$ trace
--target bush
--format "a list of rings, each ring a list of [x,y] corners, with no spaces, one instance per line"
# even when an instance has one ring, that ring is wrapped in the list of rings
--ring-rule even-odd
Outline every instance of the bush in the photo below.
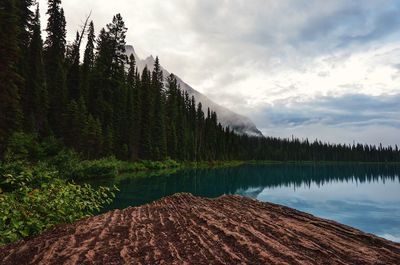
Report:
[[[81,164],[79,155],[75,152],[69,149],[63,149],[56,154],[56,155],[45,160],[45,164],[46,163],[57,171],[59,172],[60,177],[67,178],[71,178],[71,172],[73,172]]]
[[[11,135],[7,142],[7,146],[5,154],[5,158],[7,161],[24,160],[39,160],[42,155],[42,151],[37,139],[37,135],[33,134],[28,134],[17,132]]]
[[[114,177],[120,174],[125,173],[132,173],[140,171],[157,170],[162,170],[166,169],[177,168],[181,166],[178,162],[170,159],[163,161],[151,161],[129,162],[117,160],[115,157],[109,157],[101,159],[81,161],[74,165],[67,174],[67,177],[73,179],[105,178]]]
[[[11,165],[1,164],[0,167],[1,178],[0,189],[0,244],[5,244],[30,236],[35,235],[57,224],[73,222],[84,217],[89,216],[99,211],[102,207],[111,202],[114,195],[113,190],[102,187],[95,189],[87,184],[81,186],[74,183],[70,183],[57,177],[57,172],[48,170],[44,166],[40,166],[32,168],[25,167],[21,164],[16,163]]]
[[[69,174],[69,178],[76,179],[95,178],[99,178],[114,177],[118,175],[120,164],[121,162],[112,157],[108,158],[105,158],[97,160],[88,160],[82,161],[76,164],[71,170]]]
[[[142,161],[143,164],[146,169],[153,170],[158,170],[172,168],[176,168],[181,166],[179,163],[174,160],[172,160],[168,158],[169,159],[167,159],[163,161]]]

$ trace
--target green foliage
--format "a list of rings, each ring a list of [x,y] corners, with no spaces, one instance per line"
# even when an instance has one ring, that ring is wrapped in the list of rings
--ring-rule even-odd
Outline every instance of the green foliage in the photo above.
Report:
[[[48,132],[48,124],[47,120],[48,110],[48,93],[45,79],[46,80],[43,57],[43,42],[41,36],[41,26],[40,21],[39,8],[37,7],[32,23],[32,34],[28,48],[25,52],[28,53],[24,62],[27,64],[26,68],[25,85],[21,92],[21,96],[24,115],[24,127],[26,131],[39,133],[45,136]]]
[[[21,82],[22,78],[18,71],[18,63],[21,56],[21,44],[18,39],[20,31],[18,28],[18,11],[15,5],[16,1],[11,0],[0,1],[0,85],[0,157],[3,155],[5,143],[7,139],[12,133],[20,128],[21,124],[22,114],[20,103],[20,90],[22,86]]]
[[[0,174],[1,179],[0,188],[0,244],[6,244],[30,236],[35,235],[55,225],[65,223],[70,223],[98,212],[103,206],[110,203],[114,194],[112,189],[101,187],[95,190],[89,184],[81,185],[71,183],[57,177],[57,172],[49,170],[43,166],[39,166],[30,168],[20,163],[12,164],[0,164]]]
[[[181,164],[173,160],[169,159],[162,161],[149,161],[129,162],[118,160],[114,157],[110,157],[97,160],[87,160],[79,162],[72,167],[67,176],[67,178],[72,179],[81,179],[102,178],[115,177],[123,173],[132,173],[142,171],[148,171],[178,168],[182,166]]]
[[[142,164],[146,169],[151,170],[157,170],[166,169],[177,168],[181,166],[182,165],[174,160],[167,158],[166,160],[162,161],[143,161],[140,163],[135,163],[138,164]]]
[[[90,160],[82,161],[76,164],[71,170],[68,174],[68,177],[72,179],[100,178],[113,177],[118,176],[118,171],[119,161],[112,157],[109,158],[105,158],[97,160]]]
[[[33,134],[27,134],[20,132],[15,132],[8,139],[6,151],[5,155],[5,159],[9,161],[16,160],[38,160],[43,154],[40,146],[37,140],[37,136]]]

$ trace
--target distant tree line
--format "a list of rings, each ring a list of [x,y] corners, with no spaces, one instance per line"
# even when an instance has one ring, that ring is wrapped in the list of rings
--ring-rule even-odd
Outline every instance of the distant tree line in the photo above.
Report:
[[[210,109],[204,110],[202,105],[180,88],[174,74],[164,77],[157,57],[152,72],[146,66],[140,74],[134,57],[125,55],[125,38],[127,30],[120,14],[116,14],[96,38],[93,21],[81,32],[77,32],[75,40],[69,45],[66,40],[66,23],[61,0],[48,0],[47,40],[42,41],[39,8],[33,0],[2,0],[0,7],[0,155],[4,153],[7,140],[14,132],[34,133],[40,137],[55,136],[63,141],[65,145],[81,153],[83,157],[89,159],[112,155],[124,160],[162,160],[168,157],[179,160],[228,160],[232,159],[251,160],[326,160],[349,161],[400,161],[400,152],[398,148],[366,145],[338,145],[306,140],[254,137],[238,134],[228,127],[222,126],[218,121],[216,113]],[[80,49],[83,36],[87,40],[83,58],[80,58]]]

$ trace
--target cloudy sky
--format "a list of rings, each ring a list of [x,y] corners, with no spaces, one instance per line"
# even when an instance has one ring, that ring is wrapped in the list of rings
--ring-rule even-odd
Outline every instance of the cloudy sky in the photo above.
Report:
[[[165,68],[179,76],[193,87],[217,102],[239,113],[249,116],[264,134],[283,137],[294,135],[300,137],[318,138],[326,141],[350,143],[354,141],[389,144],[400,144],[400,1],[396,0],[323,0],[171,0],[167,1],[151,0],[99,0],[93,1],[63,0],[66,15],[69,41],[73,39],[74,34],[90,11],[97,31],[112,19],[114,13],[121,13],[128,28],[127,42],[134,46],[139,56],[158,55]],[[39,0],[44,14],[46,5],[46,0]]]

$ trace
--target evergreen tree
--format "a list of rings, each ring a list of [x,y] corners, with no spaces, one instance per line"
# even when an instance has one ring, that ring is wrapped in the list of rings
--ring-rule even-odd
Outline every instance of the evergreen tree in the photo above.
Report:
[[[94,25],[92,20],[89,25],[87,37],[87,42],[84,54],[84,58],[82,67],[82,71],[80,85],[81,86],[80,90],[80,94],[84,97],[86,102],[88,102],[89,98],[88,100],[89,95],[94,96],[89,91],[90,86],[91,82],[91,75],[93,70],[95,57],[94,56],[94,48],[95,40]]]
[[[138,81],[138,77],[136,69],[136,63],[135,59],[132,54],[129,59],[129,69],[127,79],[127,88],[128,90],[127,95],[126,116],[127,122],[126,135],[128,151],[128,159],[133,160],[137,160],[139,156],[138,149],[139,149],[140,127],[139,129],[140,121],[140,98],[138,86],[139,85]]]
[[[113,56],[112,60],[113,62],[113,66],[119,68],[120,66],[125,64],[127,60],[127,58],[125,54],[125,47],[126,43],[125,40],[127,29],[121,15],[119,14],[118,14],[113,17],[112,23],[108,24],[107,23],[108,34],[110,38],[111,42],[111,46],[113,51]],[[120,69],[114,69],[115,73],[116,72]]]
[[[156,58],[152,75],[152,87],[154,99],[154,111],[152,123],[152,132],[153,154],[153,158],[157,160],[161,160],[165,158],[167,153],[166,138],[164,105],[165,105],[164,91],[163,74],[160,66],[158,56]]]
[[[16,9],[17,21],[18,32],[17,33],[17,39],[20,56],[17,65],[17,72],[22,78],[19,85],[20,93],[22,95],[26,93],[25,91],[27,88],[28,83],[27,80],[29,77],[29,66],[27,58],[29,57],[29,46],[31,38],[31,33],[33,25],[33,21],[34,17],[31,7],[34,1],[32,0],[17,0],[19,1],[14,1]],[[27,125],[26,120],[25,121],[25,125]],[[28,126],[24,126],[25,128]]]
[[[107,87],[110,86],[111,72],[112,55],[112,51],[110,47],[110,40],[107,32],[103,28],[100,33],[97,39],[97,46],[93,72],[89,90],[88,104],[89,112],[93,114],[95,118],[99,119],[103,126],[103,130],[105,129],[106,125],[111,123],[111,119],[108,117],[112,114],[107,115],[107,111],[109,108],[108,104],[105,99],[111,95],[107,95]]]
[[[178,117],[180,98],[181,95],[178,89],[177,81],[174,75],[172,73],[167,80],[167,90],[166,119],[167,119],[166,124],[167,146],[168,151],[168,155],[172,158],[177,158],[178,156],[182,158],[182,154],[178,155],[178,138],[177,140],[178,134],[177,129],[179,124],[183,125],[183,116],[181,115]],[[184,141],[184,134],[180,134],[180,138],[183,143]],[[184,131],[184,127],[180,125],[179,129]]]
[[[27,53],[24,53],[29,45],[30,40],[31,36],[32,23],[34,19],[34,14],[31,10],[32,5],[36,1],[32,0],[17,0],[19,1],[14,1],[16,10],[16,14],[17,18],[16,24],[19,28],[17,35],[19,48],[24,51],[21,51],[23,55],[27,55]],[[21,62],[25,61],[22,58]]]
[[[23,111],[24,109],[26,123],[30,125],[26,126],[32,131],[37,132],[41,135],[46,135],[48,130],[47,113],[48,115],[48,96],[44,66],[43,57],[43,42],[41,36],[41,27],[40,22],[39,5],[37,7],[32,25],[32,37],[29,45],[28,70],[28,76],[27,76],[25,93],[23,95]]]
[[[5,143],[8,137],[11,133],[20,129],[22,118],[22,113],[20,105],[19,85],[21,84],[21,77],[17,72],[17,65],[21,55],[17,38],[18,33],[17,20],[18,22],[17,10],[14,5],[14,0],[4,0],[0,2],[0,87],[0,158],[4,152]]]
[[[116,153],[119,158],[123,158],[128,156],[128,148],[124,138],[126,127],[126,103],[127,95],[126,82],[125,65],[127,61],[127,57],[125,54],[125,47],[126,43],[125,40],[127,28],[126,28],[123,20],[120,14],[118,14],[113,17],[112,23],[107,25],[108,35],[112,51],[111,56],[112,56],[111,73],[111,87],[107,88],[112,96],[112,102],[110,101],[111,106],[113,110],[113,125],[114,148],[116,148]]]
[[[79,63],[80,59],[80,46],[79,48],[80,36],[78,31],[76,37],[73,43],[68,47],[67,52],[66,62],[67,72],[67,80],[68,94],[70,99],[74,100],[78,100],[81,95],[80,92],[80,83],[79,85],[80,77],[80,67]]]
[[[198,106],[196,112],[196,129],[197,133],[196,146],[196,159],[201,162],[204,158],[204,150],[205,148],[204,143],[204,138],[205,120],[204,113],[202,109],[202,103],[200,102],[199,101]]]
[[[66,45],[66,30],[65,28],[66,24],[63,10],[60,6],[61,4],[61,0],[48,0],[48,9],[47,13],[49,17],[46,32],[47,30],[47,38],[45,42],[45,59],[46,65],[45,65],[47,80],[47,84],[49,95],[49,123],[51,127],[57,135],[61,135],[63,127],[62,120],[62,116],[67,104],[67,98],[66,81],[64,65]]]
[[[141,107],[140,113],[141,115],[140,120],[140,124],[141,132],[140,132],[139,155],[142,159],[150,159],[152,155],[152,135],[151,126],[153,117],[152,113],[153,105],[150,73],[146,66],[143,70],[142,74],[141,85],[140,83]]]

